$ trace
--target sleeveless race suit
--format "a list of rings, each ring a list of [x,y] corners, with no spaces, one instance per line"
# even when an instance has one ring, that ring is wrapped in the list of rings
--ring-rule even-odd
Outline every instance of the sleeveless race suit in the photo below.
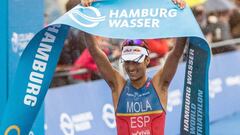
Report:
[[[149,77],[147,81],[145,84],[142,88],[138,89],[134,88],[131,84],[130,80],[127,80],[126,84],[119,98],[119,102],[118,103],[116,113],[116,118],[118,135],[164,135],[165,120],[165,116],[166,114],[160,102],[160,100],[154,88],[150,78]]]

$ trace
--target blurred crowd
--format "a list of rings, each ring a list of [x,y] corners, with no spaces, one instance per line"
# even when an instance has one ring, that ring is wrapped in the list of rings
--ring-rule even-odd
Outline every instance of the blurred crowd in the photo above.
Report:
[[[234,38],[239,38],[240,36],[240,0],[209,0],[204,4],[193,7],[192,6],[192,10],[205,36],[209,43],[212,43],[227,40]],[[227,45],[229,46],[214,48],[212,49],[212,53],[215,54],[234,50],[237,48],[233,45]]]
[[[228,40],[234,38],[240,38],[240,0],[209,0],[205,3],[191,7],[195,17],[199,24],[206,38],[210,44],[216,42]],[[70,29],[62,52],[56,70],[55,76],[52,82],[51,87],[56,87],[75,83],[84,82],[100,79],[101,75],[99,74],[98,69],[94,61],[89,52],[84,45],[83,40],[81,36],[82,31],[74,29]],[[159,66],[163,64],[167,54],[171,49],[175,43],[176,39],[150,39],[146,41],[151,52],[150,56],[151,60],[149,67]],[[121,44],[123,40],[119,39],[111,39],[103,37],[97,37],[98,42],[100,47],[105,53],[108,57],[114,67],[118,69],[124,75],[124,71],[122,68],[122,63],[120,59],[121,51]],[[233,44],[225,46],[212,48],[213,54],[216,54],[229,51],[233,51],[240,47]],[[66,4],[66,11],[70,10],[70,9],[79,4],[79,0],[69,0]],[[216,3],[220,1],[226,2],[228,3],[218,3]]]

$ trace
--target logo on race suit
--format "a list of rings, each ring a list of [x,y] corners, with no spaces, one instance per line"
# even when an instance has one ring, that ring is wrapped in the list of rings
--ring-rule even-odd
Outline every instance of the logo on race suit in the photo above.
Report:
[[[127,85],[125,88],[126,92],[127,91],[126,95],[129,97],[133,97],[134,100],[138,100],[143,97],[148,95],[151,94],[150,91],[146,91],[146,92],[140,94],[137,92],[131,92],[129,87]],[[146,88],[149,87],[150,84],[147,83]]]
[[[68,13],[69,17],[76,23],[84,27],[89,27],[87,28],[95,27],[101,22],[105,20],[105,16],[102,16],[99,10],[96,8],[89,6],[91,7],[84,7],[80,5],[77,6],[77,7],[72,10],[72,11]],[[83,13],[83,8],[85,12],[88,11],[93,13],[95,15],[91,16],[87,15]]]
[[[114,128],[116,127],[116,123],[115,114],[114,107],[110,104],[105,104],[102,111],[103,113],[102,118],[103,120],[109,128]]]
[[[86,113],[82,113],[70,116],[66,113],[62,113],[60,117],[60,128],[64,134],[65,135],[75,135],[75,132],[78,132],[90,130],[92,127],[90,121],[94,120],[93,119],[93,114],[90,112],[84,112]]]
[[[20,135],[20,128],[16,125],[12,125],[8,127],[4,133],[4,135],[9,135],[13,133],[17,134],[15,135]]]
[[[27,33],[19,34],[15,32],[13,32],[12,35],[11,39],[12,47],[12,51],[20,56],[21,56],[22,53],[27,45],[33,37],[35,35],[32,33]]]

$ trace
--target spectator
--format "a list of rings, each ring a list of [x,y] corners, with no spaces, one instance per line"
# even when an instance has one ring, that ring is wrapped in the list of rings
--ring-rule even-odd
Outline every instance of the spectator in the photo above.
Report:
[[[72,68],[71,67],[71,71],[76,71],[80,69],[86,69],[87,71],[86,73],[82,74],[72,75],[73,79],[80,81],[84,81],[95,80],[100,78],[97,67],[93,59],[88,50],[89,49],[85,49],[81,55],[75,62]],[[101,37],[96,37],[96,40],[98,40],[100,47],[103,51],[108,57],[110,61],[114,60],[118,57],[120,56],[120,51],[118,54],[118,49],[117,51],[116,47],[115,47],[108,43],[110,39]]]
[[[235,3],[237,7],[234,11],[233,9],[233,11],[232,15],[231,15],[229,23],[230,23],[231,33],[233,38],[240,38],[240,0],[235,0]]]
[[[192,9],[193,11],[193,13],[202,31],[206,38],[209,42],[212,42],[212,36],[213,36],[210,30],[211,28],[209,30],[207,22],[207,14],[205,10],[205,7],[203,5],[199,5],[197,6]],[[216,20],[214,22],[211,27],[213,27],[215,26],[215,23],[217,23],[217,18],[215,18]],[[215,28],[212,28],[213,29]]]
[[[97,73],[97,67],[95,63],[88,50],[89,49],[85,49],[78,59],[76,61],[71,69],[71,71],[76,71],[80,69],[87,69],[87,72],[83,74],[79,74],[71,76],[76,80],[87,81],[88,81],[92,79],[95,73]]]
[[[232,38],[231,35],[229,22],[230,16],[230,11],[226,10],[226,11],[217,12],[216,17],[218,18],[217,23],[216,23],[214,28],[213,35],[212,42],[216,42],[230,39]],[[237,50],[235,49],[237,48],[233,45],[227,45],[229,46],[218,47],[212,48],[212,53],[215,54],[231,51]]]
[[[149,67],[156,66],[160,64],[160,59],[164,57],[167,52],[169,51],[168,40],[166,39],[147,39],[146,41],[148,45],[148,47],[151,53],[155,53],[157,55],[152,58],[151,59],[149,66]]]
[[[230,12],[226,10],[226,11],[215,12],[210,14],[208,17],[208,24],[207,29],[210,34],[211,34],[211,38],[210,38],[209,42],[216,42],[231,39],[231,36],[229,22],[229,18]]]
[[[61,53],[57,67],[56,72],[57,73],[69,71],[69,70],[73,64],[83,51],[85,48],[85,47],[82,42],[84,42],[83,41],[80,35],[81,31],[80,31],[76,29],[70,28],[68,35],[66,41],[65,39],[64,47]],[[56,87],[69,84],[70,83],[69,80],[68,76],[64,76],[62,77],[54,77],[52,82],[51,87]],[[79,3],[79,1],[77,0],[69,0],[66,5],[66,10],[68,11]]]

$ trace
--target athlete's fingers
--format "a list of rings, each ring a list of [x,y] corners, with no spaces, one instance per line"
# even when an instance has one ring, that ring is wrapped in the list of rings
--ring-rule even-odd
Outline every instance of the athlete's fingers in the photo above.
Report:
[[[86,7],[91,6],[92,3],[96,1],[97,0],[81,0],[81,4]]]
[[[180,9],[184,9],[186,5],[186,2],[185,1],[181,1],[178,5]]]
[[[86,6],[87,3],[85,2],[87,1],[81,0],[81,2],[80,2],[82,6]]]
[[[181,2],[183,0],[172,0],[173,3],[177,5],[177,4]]]
[[[177,4],[177,0],[173,0],[171,1],[175,4]]]
[[[184,9],[186,5],[186,2],[183,0],[173,0],[171,1],[181,9]]]
[[[86,7],[89,6],[89,2],[91,1],[88,0],[81,0],[81,4]]]

